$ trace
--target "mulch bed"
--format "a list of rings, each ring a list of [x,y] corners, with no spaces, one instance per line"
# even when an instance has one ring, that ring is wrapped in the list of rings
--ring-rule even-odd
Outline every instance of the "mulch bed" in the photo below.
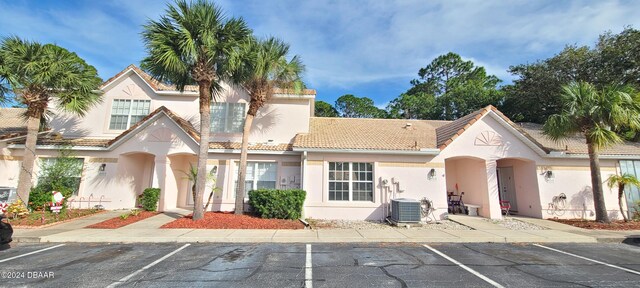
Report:
[[[94,224],[85,227],[85,228],[106,229],[115,229],[146,219],[159,214],[161,212],[149,211],[141,211],[137,216],[129,215],[125,220],[120,217],[116,217]]]
[[[575,219],[549,219],[557,222],[581,228],[599,230],[640,230],[640,221],[634,221],[624,222],[623,220],[613,221],[610,223],[602,223],[591,220]]]
[[[203,229],[303,229],[306,227],[298,220],[270,219],[265,219],[249,215],[236,215],[230,212],[206,212],[203,219],[197,220],[196,221],[192,220],[192,215],[185,216],[160,227],[163,228],[180,228]]]
[[[49,211],[44,212],[44,215],[42,211],[36,211],[29,214],[23,218],[7,219],[13,228],[24,229],[42,228],[67,222],[81,218],[104,212],[104,210],[88,209],[67,209],[57,215]]]

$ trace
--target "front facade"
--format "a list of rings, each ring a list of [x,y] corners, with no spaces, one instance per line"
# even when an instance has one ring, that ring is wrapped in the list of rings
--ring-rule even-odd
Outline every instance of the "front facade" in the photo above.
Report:
[[[304,208],[305,217],[329,219],[355,219],[384,220],[388,215],[390,200],[397,198],[428,199],[434,203],[436,217],[442,218],[447,215],[447,193],[463,194],[464,202],[477,206],[479,215],[490,218],[501,218],[500,200],[509,200],[512,213],[539,218],[594,218],[586,146],[579,137],[562,143],[553,143],[542,136],[540,125],[513,123],[493,107],[484,108],[455,121],[328,118],[313,117],[315,90],[305,90],[301,96],[278,92],[258,114],[251,128],[246,190],[261,188],[301,188],[308,192]],[[193,206],[190,190],[193,183],[186,177],[191,164],[196,166],[199,136],[198,87],[186,87],[184,92],[175,91],[173,87],[156,81],[135,66],[130,66],[101,86],[105,99],[82,118],[57,112],[53,104],[50,130],[40,133],[36,152],[40,162],[56,157],[62,144],[70,148],[84,167],[79,187],[71,205],[84,208],[99,204],[109,209],[131,208],[136,206],[137,196],[147,187],[161,188],[160,210]],[[211,178],[209,186],[214,187],[212,211],[229,211],[233,210],[243,119],[247,109],[248,95],[236,87],[228,86],[212,106],[212,124],[207,167]],[[16,187],[24,145],[24,126],[19,117],[21,109],[0,109],[0,186]],[[640,165],[640,144],[624,143],[602,152],[601,163],[603,180],[613,173],[634,172]],[[616,192],[605,187],[606,206],[612,218],[620,217]],[[630,191],[629,205],[637,198],[637,191]],[[209,195],[209,187],[204,196],[206,201]]]

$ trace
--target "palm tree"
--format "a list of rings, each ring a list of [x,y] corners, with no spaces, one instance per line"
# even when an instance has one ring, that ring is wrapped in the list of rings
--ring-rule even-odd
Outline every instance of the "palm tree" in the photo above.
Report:
[[[629,186],[633,186],[640,187],[640,181],[634,176],[630,174],[626,173],[622,175],[613,175],[609,177],[606,181],[609,188],[613,188],[614,186],[618,186],[618,200],[619,208],[625,222],[627,222],[628,218],[624,212],[622,200],[623,199],[625,187]]]
[[[164,15],[157,21],[150,20],[144,27],[142,35],[149,55],[142,61],[142,68],[148,71],[158,80],[175,84],[180,91],[184,90],[185,85],[196,83],[199,89],[200,137],[197,167],[196,198],[194,208],[193,219],[197,220],[203,218],[203,196],[206,185],[206,164],[208,156],[210,133],[210,106],[212,98],[222,91],[221,81],[231,79],[228,63],[230,54],[239,47],[239,43],[251,35],[251,31],[243,20],[234,18],[228,19],[219,7],[212,3],[202,0],[188,3],[182,0],[168,5]]]
[[[305,68],[299,57],[295,56],[288,60],[289,45],[276,38],[269,38],[265,40],[249,39],[234,57],[234,64],[240,73],[241,85],[247,92],[250,98],[249,106],[243,128],[243,132],[240,162],[235,202],[235,214],[242,214],[244,210],[245,185],[249,136],[253,120],[259,110],[274,95],[274,89],[278,88],[287,93],[300,93],[304,87],[300,77]]]
[[[601,149],[623,141],[621,137],[613,131],[625,126],[637,131],[640,127],[640,103],[638,95],[632,96],[633,92],[628,88],[613,86],[607,87],[599,91],[591,84],[584,82],[575,82],[563,87],[561,97],[562,108],[561,113],[550,116],[543,128],[545,134],[553,140],[558,141],[562,139],[579,133],[585,138],[588,149],[593,193],[596,216],[596,221],[610,223],[605,207],[600,170],[599,153]]]
[[[16,102],[23,104],[26,108],[27,130],[25,148],[22,165],[20,172],[17,193],[24,203],[28,203],[34,163],[37,137],[44,115],[48,112],[48,108],[51,101],[55,100],[56,106],[59,110],[75,114],[82,117],[87,113],[90,108],[102,100],[102,94],[97,92],[102,80],[98,77],[97,70],[75,54],[61,47],[51,44],[42,44],[21,39],[17,37],[6,37],[0,44],[0,83],[4,83],[4,92],[10,91]]]

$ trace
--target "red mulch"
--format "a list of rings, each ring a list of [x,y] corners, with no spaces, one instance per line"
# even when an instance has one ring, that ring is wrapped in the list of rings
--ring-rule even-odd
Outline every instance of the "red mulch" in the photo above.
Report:
[[[85,227],[85,228],[108,229],[115,229],[146,219],[159,214],[161,212],[149,211],[143,211],[136,216],[130,215],[124,221],[121,217],[116,217],[94,224]]]
[[[272,219],[265,219],[249,215],[236,215],[230,212],[206,212],[203,219],[193,221],[191,215],[185,216],[160,227],[163,228],[180,228],[203,229],[303,229],[306,227],[298,220]]]
[[[593,220],[573,219],[549,219],[561,223],[587,229],[602,230],[640,230],[640,221],[634,221],[624,222],[623,220],[613,221],[610,223],[603,223],[597,222]]]

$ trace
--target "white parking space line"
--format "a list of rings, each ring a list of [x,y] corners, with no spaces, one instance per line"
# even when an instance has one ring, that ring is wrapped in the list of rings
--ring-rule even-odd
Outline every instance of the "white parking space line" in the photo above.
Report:
[[[0,260],[0,263],[6,262],[11,260],[27,256],[45,251],[57,248],[66,245],[64,244],[60,244],[54,246],[27,253],[20,255],[12,257],[5,259]]]
[[[560,253],[578,258],[589,261],[599,264],[625,271],[633,274],[640,275],[640,272],[638,271],[607,263],[593,259],[578,255],[560,250],[542,245],[538,244],[532,244],[535,246],[549,250]]]
[[[313,286],[312,273],[312,245],[307,243],[306,248],[306,253],[305,274],[305,287],[308,288],[312,288]]]
[[[435,249],[428,245],[422,245],[437,254],[467,271],[476,276],[495,287],[500,288],[505,288],[502,285],[485,276],[474,270],[463,264],[443,253]]]
[[[133,277],[146,270],[154,266],[182,250],[191,245],[192,244],[185,244],[185,245],[177,249],[170,253],[155,261],[132,273],[113,283],[106,287],[109,288],[115,287],[117,286],[124,283]]]

